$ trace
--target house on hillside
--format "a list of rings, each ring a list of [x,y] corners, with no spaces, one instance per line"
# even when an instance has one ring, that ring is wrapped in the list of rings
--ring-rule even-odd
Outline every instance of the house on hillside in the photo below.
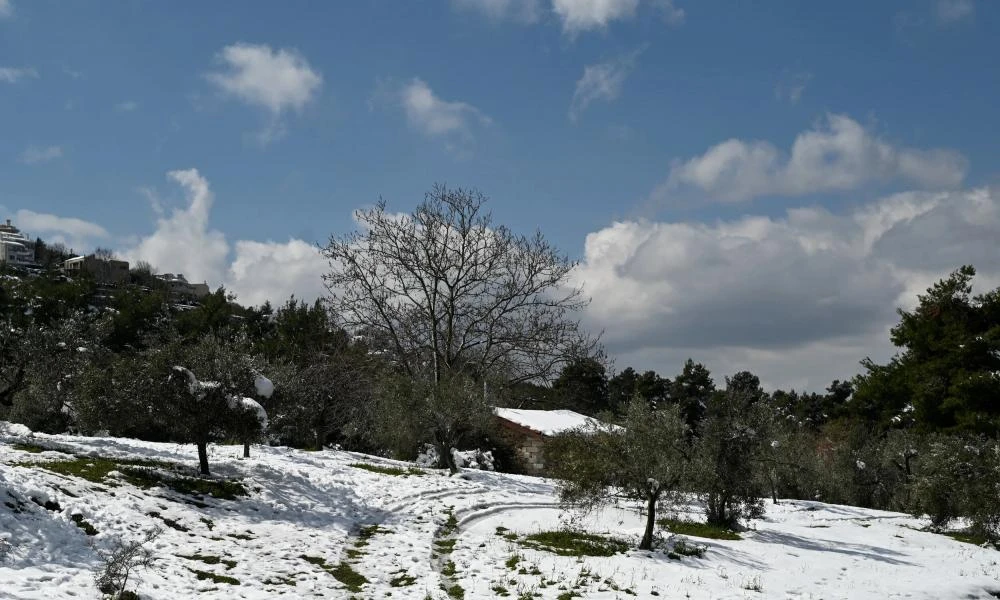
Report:
[[[62,267],[63,273],[68,276],[79,276],[86,273],[93,277],[98,283],[106,285],[122,285],[129,282],[129,262],[95,255],[95,254],[84,256],[78,256],[65,260]]]
[[[175,298],[181,300],[188,300],[192,299],[199,300],[210,294],[209,286],[205,283],[190,283],[183,274],[176,274],[168,273],[161,275],[157,275],[157,279],[161,280],[166,286],[170,294]]]
[[[0,263],[18,267],[30,267],[34,265],[35,242],[30,239],[7,219],[5,224],[0,224]]]
[[[503,435],[514,447],[526,472],[533,475],[542,475],[546,473],[545,456],[545,445],[548,438],[575,429],[586,429],[591,430],[596,427],[617,429],[617,426],[609,425],[591,417],[569,410],[536,410],[505,408],[494,408],[494,412]]]

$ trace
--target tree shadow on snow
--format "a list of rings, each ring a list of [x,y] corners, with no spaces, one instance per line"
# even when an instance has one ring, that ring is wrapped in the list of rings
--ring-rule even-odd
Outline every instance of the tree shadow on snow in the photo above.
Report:
[[[914,566],[915,563],[892,557],[906,556],[899,552],[885,548],[862,544],[856,544],[839,541],[807,538],[787,533],[772,531],[757,531],[751,539],[756,542],[778,544],[797,548],[802,550],[826,553],[830,552],[854,556],[865,559],[877,561],[895,565],[907,565]]]
[[[352,489],[344,485],[332,484],[320,487],[309,478],[300,474],[281,470],[265,464],[257,464],[252,471],[252,475],[262,489],[259,496],[238,500],[239,512],[251,522],[264,522],[279,521],[302,524],[311,527],[327,527],[334,525],[348,532],[359,523],[381,522],[387,516],[384,511],[373,509]]]

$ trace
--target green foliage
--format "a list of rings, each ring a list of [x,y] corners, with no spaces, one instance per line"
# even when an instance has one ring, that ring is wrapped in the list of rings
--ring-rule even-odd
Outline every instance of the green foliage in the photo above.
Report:
[[[671,533],[710,539],[727,540],[738,540],[742,539],[739,534],[729,529],[708,523],[704,523],[685,520],[671,519],[661,519],[657,522],[659,526],[670,531]]]
[[[770,416],[767,409],[766,396],[761,388],[757,377],[748,372],[741,372],[728,379],[726,391],[713,394],[707,407],[696,449],[698,468],[698,487],[705,493],[707,521],[711,524],[735,529],[741,519],[758,518],[763,514],[762,487],[758,471],[760,457],[764,455],[770,441],[767,435],[770,424]]]
[[[343,562],[339,563],[335,566],[331,566],[321,557],[302,555],[302,559],[323,569],[343,584],[352,592],[360,592],[365,584],[370,581],[361,574],[354,570],[350,564]]]
[[[247,489],[241,482],[234,480],[206,479],[179,474],[188,470],[177,464],[148,460],[79,456],[72,459],[37,463],[31,466],[64,475],[78,477],[96,483],[107,483],[108,473],[115,472],[121,473],[121,478],[131,484],[144,489],[157,486],[163,486],[183,494],[195,496],[209,495],[218,499],[234,500],[248,495]]]
[[[414,585],[416,582],[416,578],[406,573],[401,574],[397,575],[390,579],[390,587],[406,587]]]
[[[270,404],[275,416],[272,430],[282,439],[294,444],[319,449],[329,443],[349,443],[356,447],[363,447],[370,441],[371,401],[375,366],[361,345],[347,345],[329,354],[314,356],[311,364],[302,366],[286,361],[275,375],[280,391]]]
[[[351,463],[349,466],[381,474],[394,476],[425,475],[425,472],[421,469],[413,467],[404,468],[371,464],[372,463]]]
[[[586,356],[576,358],[565,365],[552,385],[552,392],[562,407],[593,415],[612,408],[609,402],[608,387],[608,381],[604,364],[597,358]]]
[[[375,438],[401,457],[412,457],[422,444],[432,444],[438,452],[440,468],[449,468],[453,473],[458,471],[450,449],[461,447],[470,440],[479,438],[493,426],[493,416],[488,397],[484,397],[483,388],[472,379],[459,373],[443,371],[438,381],[416,380],[401,375],[387,374],[379,386],[375,409]]]
[[[231,577],[200,570],[188,568],[188,570],[195,574],[198,580],[209,580],[215,583],[224,583],[230,585],[240,585],[240,581],[238,579]]]
[[[660,377],[655,371],[649,370],[639,375],[632,367],[628,367],[608,380],[608,396],[611,409],[615,411],[621,411],[632,398],[637,397],[654,407],[660,406],[669,399],[670,393],[671,381]]]
[[[682,371],[674,380],[670,386],[669,391],[670,400],[679,406],[681,416],[686,424],[691,435],[697,435],[700,429],[701,422],[704,417],[705,409],[715,391],[715,385],[707,368],[689,358],[685,363]]]
[[[1000,494],[996,494],[1000,486],[1000,441],[980,436],[973,437],[937,436],[931,438],[925,451],[923,475],[915,481],[915,514],[928,514],[934,527],[942,529],[958,517],[967,517],[971,525],[968,533],[993,541],[1000,541]]]
[[[564,503],[595,506],[612,501],[614,494],[623,494],[627,497],[642,502],[647,515],[646,529],[639,548],[651,548],[655,513],[659,503],[673,500],[681,485],[688,481],[691,461],[687,439],[687,428],[681,420],[678,408],[672,405],[654,410],[644,399],[635,398],[628,402],[621,428],[604,427],[571,432],[554,437],[547,445],[546,463],[551,465],[552,475],[561,480],[560,497]]]
[[[233,569],[239,562],[232,560],[223,558],[216,555],[205,555],[200,553],[190,554],[191,555],[179,554],[176,556],[195,561],[199,561],[211,565],[221,564],[225,565],[227,569]]]
[[[527,535],[521,541],[522,545],[534,549],[547,551],[563,556],[610,556],[628,551],[629,543],[613,538],[593,534],[567,530],[558,530],[556,531],[545,531]]]
[[[914,410],[913,417],[920,428],[932,431],[978,432],[996,436],[1000,431],[1000,405],[995,400],[1000,392],[1000,302],[1000,289],[976,296],[971,295],[975,268],[963,266],[927,290],[926,294],[918,296],[918,306],[912,311],[899,310],[900,322],[892,329],[891,340],[903,351],[887,365],[880,366],[868,361],[863,363],[867,371],[855,380],[860,409],[878,413],[884,425],[887,416],[890,420],[911,404]]]

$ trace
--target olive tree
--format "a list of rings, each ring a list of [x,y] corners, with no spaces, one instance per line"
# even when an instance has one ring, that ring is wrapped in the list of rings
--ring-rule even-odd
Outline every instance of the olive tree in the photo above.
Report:
[[[629,401],[621,427],[595,424],[588,428],[574,430],[554,437],[548,445],[546,460],[554,476],[561,480],[560,497],[564,503],[593,507],[612,502],[619,495],[642,502],[646,512],[646,525],[639,549],[651,549],[658,505],[676,502],[680,497],[679,491],[688,478],[691,463],[690,446],[687,440],[687,428],[676,405],[670,405],[655,409],[639,396]]]
[[[390,359],[394,369],[415,381],[430,384],[429,393],[421,396],[431,404],[438,401],[436,388],[442,381],[469,378],[479,386],[501,388],[521,382],[549,379],[566,360],[570,352],[587,343],[573,314],[586,305],[580,289],[568,284],[574,263],[548,243],[539,231],[531,236],[520,235],[495,222],[485,209],[486,197],[478,191],[435,186],[411,214],[390,213],[384,201],[354,214],[360,229],[347,235],[331,237],[323,252],[331,268],[325,276],[331,308],[351,333],[364,335],[370,347]],[[440,422],[425,434],[434,439],[447,437],[441,429],[454,429],[461,424]],[[449,461],[450,452],[443,453],[442,461]],[[458,411],[454,418],[464,418],[464,411]]]
[[[759,379],[745,370],[727,379],[726,391],[713,394],[706,408],[706,416],[701,426],[700,436],[695,444],[698,462],[698,482],[706,500],[706,516],[709,523],[731,528],[736,527],[742,518],[758,518],[764,514],[762,479],[759,475],[770,442],[768,434],[770,419],[764,400],[767,396],[760,387]]]
[[[210,335],[206,335],[189,345],[174,343],[151,357],[150,368],[154,374],[153,381],[159,380],[161,400],[154,408],[158,421],[173,441],[193,443],[197,446],[201,474],[209,475],[207,452],[208,443],[234,437],[245,441],[255,438],[267,425],[266,414],[261,406],[248,397],[255,394],[254,382],[256,374],[248,356]]]

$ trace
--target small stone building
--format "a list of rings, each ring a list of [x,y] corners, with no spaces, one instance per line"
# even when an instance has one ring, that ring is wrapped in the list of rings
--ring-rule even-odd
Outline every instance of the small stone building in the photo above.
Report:
[[[569,410],[537,410],[502,408],[495,408],[494,412],[503,434],[513,445],[525,471],[533,475],[545,475],[546,471],[544,456],[547,439],[558,434],[575,429],[591,429],[595,426],[607,427],[600,420]]]

